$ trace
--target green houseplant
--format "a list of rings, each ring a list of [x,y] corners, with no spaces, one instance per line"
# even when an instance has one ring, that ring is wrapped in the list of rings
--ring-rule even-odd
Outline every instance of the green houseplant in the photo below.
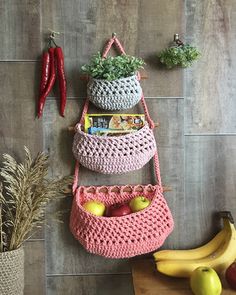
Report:
[[[90,63],[82,66],[82,72],[88,75],[90,78],[87,89],[89,99],[99,108],[109,110],[119,110],[131,108],[138,103],[141,98],[142,90],[137,75],[137,71],[144,67],[144,63],[143,59],[129,55],[123,54],[116,56],[111,56],[103,57],[100,52],[92,57]]]
[[[178,38],[178,34],[175,34],[174,39],[174,44],[168,48],[165,49],[161,51],[158,55],[159,58],[161,63],[165,65],[168,69],[170,69],[174,67],[184,67],[182,68],[190,67],[194,62],[194,61],[198,60],[201,55],[200,51],[194,46],[192,46],[189,44],[185,44]]]
[[[38,227],[42,226],[45,220],[45,209],[48,203],[59,196],[63,195],[66,189],[70,185],[72,181],[71,177],[67,177],[57,180],[51,180],[47,179],[47,175],[49,166],[48,159],[48,154],[40,153],[33,160],[27,147],[25,149],[25,159],[23,163],[18,163],[14,158],[7,154],[2,155],[4,159],[0,174],[2,181],[0,191],[0,294],[4,295],[23,294],[24,282],[24,253],[22,245]]]
[[[135,74],[139,69],[143,68],[144,62],[141,58],[136,57],[122,54],[114,57],[109,55],[106,59],[102,57],[100,52],[99,52],[93,56],[89,64],[82,65],[82,72],[96,79],[103,79],[109,81],[113,81],[118,79],[123,78],[129,77]]]

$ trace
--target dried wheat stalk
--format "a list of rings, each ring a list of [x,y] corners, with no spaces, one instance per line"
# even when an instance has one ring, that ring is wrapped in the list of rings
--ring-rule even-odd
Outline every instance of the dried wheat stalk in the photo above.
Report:
[[[0,187],[0,252],[16,249],[25,241],[34,228],[39,227],[44,223],[45,217],[45,209],[47,204],[52,200],[64,194],[64,193],[72,181],[71,177],[67,177],[57,180],[50,180],[46,179],[48,172],[49,165],[48,162],[48,155],[40,152],[35,159],[32,159],[29,149],[25,147],[26,156],[24,163],[17,163],[14,158],[7,154],[3,154],[4,162],[0,174],[3,180],[4,188]]]

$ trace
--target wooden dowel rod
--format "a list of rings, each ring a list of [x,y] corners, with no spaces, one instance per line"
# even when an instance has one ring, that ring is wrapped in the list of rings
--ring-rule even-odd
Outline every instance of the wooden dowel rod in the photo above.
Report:
[[[109,191],[105,188],[102,188],[98,191],[102,193],[106,193]],[[128,193],[132,192],[132,189],[129,187],[128,187],[123,190],[124,192],[128,192]],[[114,188],[110,191],[116,193],[120,192],[119,191],[119,188],[117,187]],[[143,192],[143,191],[142,187],[137,187],[135,191],[136,192]],[[88,193],[95,193],[95,189],[94,188],[90,188],[87,192]],[[163,190],[166,191],[171,191],[171,188],[169,187],[163,187]],[[153,190],[150,188],[147,190],[151,192]]]
[[[163,186],[163,191],[165,192],[172,191],[172,188],[168,186]],[[69,196],[73,195],[72,194],[71,189],[69,189],[65,191],[65,194]],[[101,193],[106,193],[109,191],[105,188],[102,188],[98,191]],[[119,188],[118,187],[111,189],[111,192],[117,193],[119,192]],[[129,187],[128,187],[123,190],[124,192],[128,192],[128,193],[132,191],[133,190]],[[87,192],[88,193],[95,193],[95,189],[94,188],[90,188]],[[143,192],[143,189],[138,187],[135,191],[136,192]],[[152,192],[151,188],[148,191]]]
[[[68,129],[68,131],[74,131],[75,133],[75,127],[71,126],[69,126]]]

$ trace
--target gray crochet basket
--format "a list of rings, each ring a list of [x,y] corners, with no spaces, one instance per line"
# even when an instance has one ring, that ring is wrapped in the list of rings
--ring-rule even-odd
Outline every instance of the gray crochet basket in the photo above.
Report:
[[[122,110],[131,108],[137,104],[141,98],[142,90],[140,84],[136,75],[128,77],[119,79],[113,81],[109,81],[101,79],[97,79],[91,78],[88,84],[87,89],[87,93],[90,101],[96,105],[99,108],[106,110],[111,110],[113,111],[118,110]]]
[[[0,294],[3,295],[23,295],[24,291],[24,252],[23,247],[20,247],[19,249],[11,251],[0,253]]]

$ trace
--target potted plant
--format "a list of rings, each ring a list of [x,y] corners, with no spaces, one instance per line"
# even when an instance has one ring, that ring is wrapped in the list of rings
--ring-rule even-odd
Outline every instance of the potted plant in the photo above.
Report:
[[[98,53],[92,57],[90,63],[82,66],[82,72],[88,74],[90,78],[87,88],[88,96],[93,103],[100,108],[108,110],[119,110],[131,108],[138,103],[141,98],[142,90],[137,75],[137,71],[143,67],[144,61],[140,58],[123,54],[114,57],[112,56],[104,57],[99,53]]]
[[[0,174],[2,181],[0,189],[0,295],[23,295],[24,283],[24,251],[22,245],[30,236],[34,231],[44,223],[45,219],[45,209],[47,204],[52,200],[63,194],[68,186],[72,182],[71,177],[67,177],[57,180],[50,180],[46,178],[49,166],[48,161],[48,156],[43,153],[39,153],[34,160],[26,147],[25,150],[26,156],[23,163],[17,163],[14,158],[7,154],[2,155],[4,159]]]
[[[193,63],[193,62],[197,60],[201,55],[200,51],[194,46],[192,46],[189,44],[184,44],[179,38],[178,34],[174,34],[174,42],[170,47],[163,50],[162,50],[158,56],[160,60],[160,62],[164,64],[168,69],[170,69],[174,67],[185,67],[183,68],[190,67]]]

